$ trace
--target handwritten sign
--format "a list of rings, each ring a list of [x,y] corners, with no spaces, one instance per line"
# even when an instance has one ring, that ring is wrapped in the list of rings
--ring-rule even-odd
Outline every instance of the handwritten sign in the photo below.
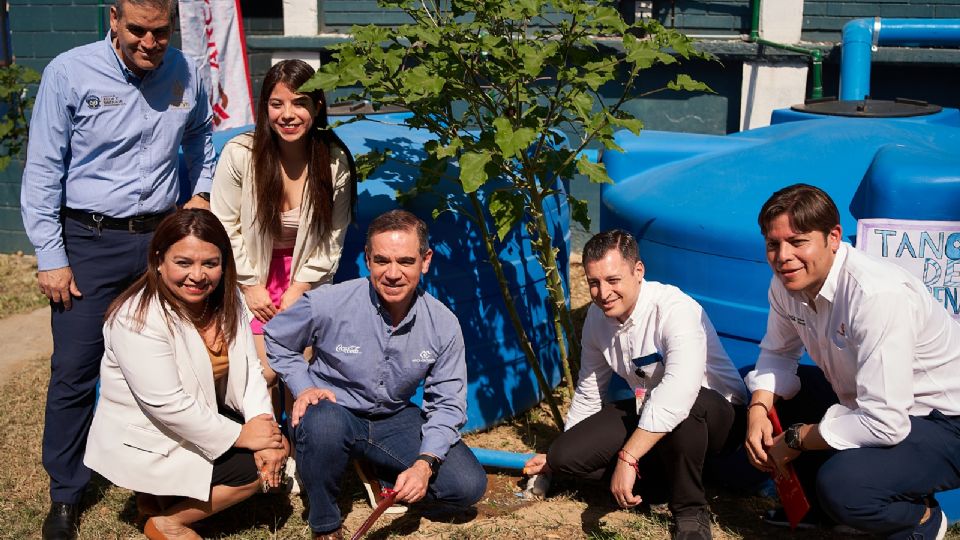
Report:
[[[895,219],[866,219],[858,221],[857,248],[901,266],[922,279],[927,288],[933,296],[955,319],[960,320],[960,242],[960,222],[899,220]]]

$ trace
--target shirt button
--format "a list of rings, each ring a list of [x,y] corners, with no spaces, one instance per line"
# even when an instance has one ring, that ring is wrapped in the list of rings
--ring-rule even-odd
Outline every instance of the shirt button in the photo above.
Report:
[[[382,381],[379,381],[379,385],[382,386],[384,385],[384,381],[380,380]]]

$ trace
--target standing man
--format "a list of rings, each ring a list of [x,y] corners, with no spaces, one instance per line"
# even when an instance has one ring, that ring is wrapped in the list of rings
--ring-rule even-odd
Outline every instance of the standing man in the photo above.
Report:
[[[118,0],[110,9],[110,33],[101,41],[73,49],[56,57],[44,71],[31,121],[28,151],[22,182],[21,204],[24,226],[37,254],[39,288],[51,301],[54,346],[43,436],[43,463],[50,477],[51,508],[42,526],[43,539],[67,539],[76,537],[80,501],[91,472],[81,463],[92,414],[103,346],[102,331],[104,311],[117,294],[145,270],[146,250],[155,226],[174,208],[179,191],[178,149],[182,147],[194,195],[187,206],[206,207],[214,160],[208,100],[195,67],[180,51],[168,48],[174,12],[173,0]]]
[[[767,258],[775,276],[770,282],[768,323],[756,369],[746,377],[752,393],[746,443],[751,462],[760,469],[783,474],[785,464],[795,461],[812,506],[839,524],[895,539],[943,539],[947,522],[933,494],[960,486],[960,326],[936,303],[921,281],[900,267],[875,258],[843,242],[837,207],[826,193],[811,185],[795,184],[773,194],[762,207],[757,221],[766,241]],[[767,413],[778,397],[786,400],[777,405],[786,432],[773,438]],[[821,370],[798,369],[798,361],[804,348]]]
[[[535,456],[524,467],[525,474],[560,473],[578,477],[610,477],[610,489],[620,507],[633,508],[652,493],[665,491],[674,520],[673,538],[688,540],[712,539],[710,512],[703,489],[702,474],[706,457],[738,448],[745,424],[746,387],[721,344],[715,330],[702,307],[676,287],[645,280],[636,240],[626,231],[614,230],[597,234],[584,245],[583,264],[592,300],[583,329],[581,370],[563,434],[553,442],[548,453]],[[608,386],[614,372],[634,387],[636,399],[604,403]]]
[[[341,478],[351,458],[361,457],[371,464],[380,478],[392,482],[399,502],[413,503],[425,497],[463,507],[475,504],[485,493],[486,476],[479,463],[460,438],[459,429],[466,422],[466,367],[462,334],[454,313],[418,286],[420,276],[428,271],[433,253],[428,246],[426,224],[408,211],[394,210],[373,219],[366,234],[365,259],[371,276],[316,288],[291,307],[275,316],[264,328],[269,362],[296,397],[290,421],[295,430],[297,468],[309,499],[309,524],[316,538],[342,539],[340,512],[336,504]],[[423,410],[409,402],[420,384],[423,383]],[[311,346],[314,357],[311,363],[304,362],[302,351]]]

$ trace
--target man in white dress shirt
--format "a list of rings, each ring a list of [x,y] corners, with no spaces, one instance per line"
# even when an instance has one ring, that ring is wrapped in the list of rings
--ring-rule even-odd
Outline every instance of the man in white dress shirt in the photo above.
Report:
[[[783,472],[784,464],[795,461],[812,506],[837,523],[891,538],[930,539],[944,537],[947,522],[932,493],[960,487],[960,327],[932,297],[920,280],[897,266],[875,258],[844,243],[837,208],[825,191],[798,183],[776,192],[764,205],[757,219],[766,241],[767,258],[774,274],[769,290],[770,312],[757,366],[746,378],[753,395],[748,411],[747,448],[752,464],[763,470]],[[777,397],[784,399],[776,405],[786,432],[773,438],[767,412]],[[797,367],[804,348],[822,372]],[[792,401],[804,401],[806,407],[794,407]],[[812,397],[807,387],[820,388]]]
[[[577,477],[610,478],[611,493],[622,508],[634,507],[657,492],[665,492],[674,520],[674,538],[694,540],[711,539],[711,519],[701,479],[706,457],[732,451],[739,446],[738,434],[743,432],[747,393],[744,383],[720,343],[715,330],[701,306],[677,288],[645,279],[635,239],[623,230],[611,230],[592,237],[584,247],[583,265],[593,301],[583,327],[581,371],[563,434],[554,441],[547,454],[535,455],[524,468],[527,474],[554,472]],[[636,399],[604,403],[613,373],[625,379],[635,391]]]

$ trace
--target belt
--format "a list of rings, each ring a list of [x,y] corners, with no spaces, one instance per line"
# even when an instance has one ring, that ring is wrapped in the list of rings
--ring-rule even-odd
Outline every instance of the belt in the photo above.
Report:
[[[167,216],[171,214],[170,210],[160,213],[143,215],[126,218],[115,218],[96,213],[73,209],[64,206],[61,210],[61,215],[97,229],[123,230],[132,233],[144,233],[154,231],[162,220]]]

